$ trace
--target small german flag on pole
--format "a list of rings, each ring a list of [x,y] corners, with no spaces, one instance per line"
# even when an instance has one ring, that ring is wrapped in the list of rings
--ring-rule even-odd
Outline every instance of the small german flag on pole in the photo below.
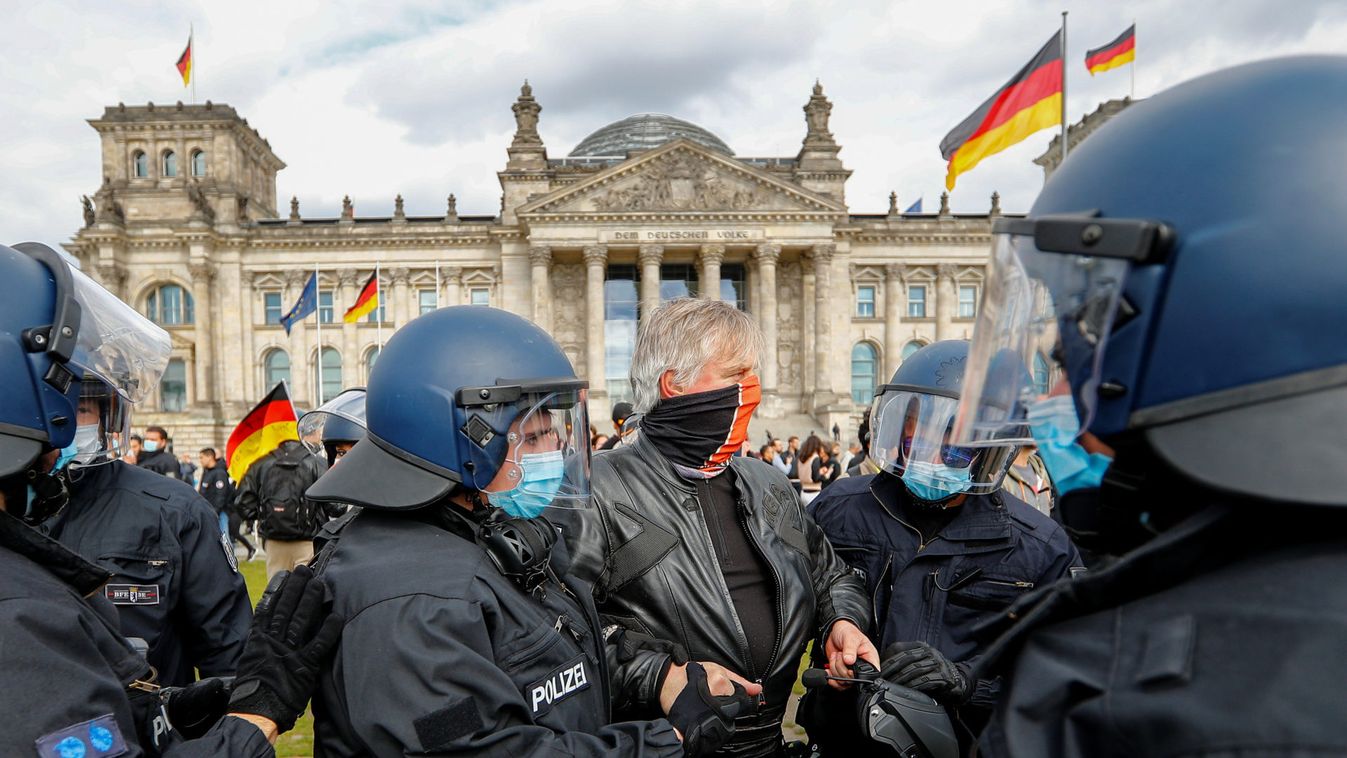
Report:
[[[946,188],[952,190],[958,175],[970,170],[985,158],[1002,151],[1040,130],[1061,124],[1063,81],[1062,41],[1063,33],[1059,30],[1018,73],[974,112],[945,136],[941,143],[942,156],[948,161]]]
[[[1135,23],[1113,41],[1102,47],[1089,50],[1085,57],[1085,64],[1092,76],[1133,62],[1135,55]]]
[[[378,274],[377,269],[362,288],[353,305],[344,313],[343,321],[347,323],[355,323],[379,307],[379,291]]]
[[[226,459],[229,476],[236,482],[240,482],[252,464],[278,447],[281,442],[288,440],[298,440],[297,416],[284,381],[277,383],[264,399],[245,416],[228,438],[226,449]]]
[[[189,32],[189,40],[185,49],[177,61],[176,66],[183,80],[183,86],[187,87],[191,80],[192,66],[192,53],[193,35]]]

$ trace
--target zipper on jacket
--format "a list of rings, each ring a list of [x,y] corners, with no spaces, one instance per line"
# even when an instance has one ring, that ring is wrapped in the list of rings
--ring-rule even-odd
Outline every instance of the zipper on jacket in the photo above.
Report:
[[[746,634],[738,615],[720,567],[720,562],[715,553],[714,545],[706,519],[700,502],[698,501],[697,518],[702,528],[705,544],[711,558],[714,569],[714,573],[731,618],[738,634],[737,641],[740,647],[741,661],[745,671],[752,671],[752,660]]]
[[[786,621],[786,612],[782,579],[775,565],[768,557],[765,550],[748,525],[747,518],[748,512],[747,501],[738,498],[737,505],[740,511],[738,520],[750,542],[754,545],[763,561],[770,569],[773,575],[774,589],[777,601],[776,635],[772,653],[765,671],[759,673],[759,682],[770,675],[777,660],[784,637],[784,628]]]
[[[883,623],[880,617],[878,602],[880,592],[885,589],[886,581],[885,581],[893,562],[893,553],[889,552],[884,565],[875,584],[875,587],[872,593],[872,624],[876,629]]]

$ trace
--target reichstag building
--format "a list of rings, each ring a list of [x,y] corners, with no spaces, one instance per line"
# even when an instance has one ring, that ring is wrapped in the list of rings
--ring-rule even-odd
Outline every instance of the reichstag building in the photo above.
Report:
[[[663,299],[687,295],[728,299],[758,318],[768,341],[761,368],[764,397],[753,436],[852,428],[874,390],[911,351],[932,340],[967,337],[973,326],[998,200],[993,195],[987,214],[951,215],[944,200],[936,214],[899,214],[892,198],[858,198],[880,212],[852,212],[845,188],[850,174],[828,122],[832,105],[817,84],[804,106],[803,143],[794,156],[748,157],[701,127],[666,115],[640,114],[601,127],[562,157],[551,157],[538,128],[541,106],[526,83],[512,106],[516,127],[499,180],[504,194],[496,216],[458,215],[450,189],[442,216],[407,216],[400,196],[387,216],[357,216],[348,200],[337,218],[305,217],[295,201],[277,201],[275,176],[285,165],[258,131],[227,104],[115,106],[89,122],[101,137],[103,184],[84,204],[84,226],[66,246],[84,269],[172,334],[173,356],[160,390],[137,414],[137,427],[156,422],[170,430],[180,452],[223,443],[236,421],[278,381],[286,379],[301,410],[367,380],[384,338],[422,312],[447,305],[484,304],[523,314],[552,333],[591,385],[591,418],[604,431],[612,403],[632,397],[627,375],[638,321]],[[278,322],[317,267],[321,325],[311,316],[287,334]],[[360,323],[343,323],[341,316],[379,262],[384,306]]]

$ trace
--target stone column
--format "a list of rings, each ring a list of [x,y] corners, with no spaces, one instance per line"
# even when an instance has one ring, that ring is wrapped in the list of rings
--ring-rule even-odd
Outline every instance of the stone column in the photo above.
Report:
[[[253,286],[256,272],[245,270],[240,272],[240,297],[242,320],[241,328],[242,334],[242,355],[226,356],[226,360],[238,361],[244,368],[241,387],[244,396],[238,399],[244,402],[256,402],[255,398],[260,399],[260,394],[257,390],[260,357],[254,353],[254,326],[257,322],[259,304],[255,297]]]
[[[442,306],[447,307],[460,305],[462,301],[461,292],[462,268],[458,266],[441,267],[442,283],[444,287]]]
[[[411,305],[408,290],[410,271],[405,267],[395,267],[390,270],[390,277],[393,283],[393,316],[395,329],[403,327],[411,318]]]
[[[717,300],[721,299],[720,287],[721,273],[721,265],[727,248],[722,244],[706,244],[701,246],[700,255],[700,297]]]
[[[764,339],[765,349],[762,359],[762,381],[764,389],[775,392],[778,384],[778,347],[776,277],[776,266],[781,250],[780,245],[768,243],[758,245],[755,254],[758,270],[759,311],[758,316]]]
[[[831,393],[833,388],[830,376],[830,354],[832,331],[831,325],[830,294],[832,287],[831,269],[835,248],[834,244],[818,244],[813,247],[813,260],[815,279],[815,311],[816,333],[814,348],[815,392],[820,394]]]
[[[950,263],[942,263],[937,267],[936,336],[937,341],[953,338],[953,322],[957,306],[957,293],[954,278],[957,269],[955,265]]]
[[[640,282],[640,304],[639,317],[642,322],[660,305],[660,266],[664,252],[664,246],[655,244],[640,245],[639,254],[639,259],[641,267]]]
[[[346,323],[344,320],[340,322],[342,353],[345,357],[343,361],[342,382],[344,387],[363,385],[366,379],[361,377],[363,358],[359,343],[357,323]],[[334,298],[334,320],[355,302],[359,285],[363,283],[356,270],[347,268],[337,272],[338,289]]]
[[[195,305],[194,335],[195,349],[193,402],[204,405],[212,404],[215,399],[215,372],[216,360],[211,328],[216,325],[213,316],[213,301],[212,284],[216,276],[214,264],[203,261],[191,265],[192,292]]]
[[[103,263],[98,266],[98,277],[101,284],[113,294],[124,301],[128,300],[125,290],[125,284],[127,277],[127,271],[123,266],[117,263]]]
[[[551,332],[552,297],[550,279],[552,252],[549,246],[540,245],[529,247],[529,256],[531,267],[531,297],[532,303],[531,320],[545,331]]]
[[[801,337],[799,355],[801,386],[793,389],[799,389],[806,398],[811,397],[815,389],[814,356],[814,348],[816,341],[816,302],[815,298],[816,288],[814,265],[814,255],[812,250],[806,250],[801,255],[802,289],[801,296],[802,302],[800,323]],[[807,399],[804,407],[807,413],[810,409]]]
[[[902,295],[903,290],[902,275],[904,268],[903,264],[888,264],[885,268],[886,277],[885,290],[885,330],[883,376],[879,377],[881,383],[885,381],[896,371],[900,361],[902,346],[902,340],[900,331],[902,320],[902,304],[905,299]]]
[[[591,394],[606,393],[605,338],[605,305],[604,296],[607,248],[604,244],[584,247],[584,259],[586,267],[586,368]]]

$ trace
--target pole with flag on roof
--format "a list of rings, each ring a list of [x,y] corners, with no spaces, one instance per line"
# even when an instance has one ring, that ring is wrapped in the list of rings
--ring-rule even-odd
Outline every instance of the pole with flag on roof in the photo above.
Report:
[[[189,39],[186,47],[176,63],[176,67],[183,81],[184,87],[191,86],[193,105],[196,101],[196,79],[194,75],[194,31],[193,26],[189,24]]]
[[[323,354],[322,331],[322,320],[323,312],[321,303],[322,299],[321,282],[318,286],[318,307],[316,311],[316,340],[317,344],[316,357],[316,369],[314,383],[315,391],[312,396],[314,400],[314,408],[320,405],[325,401],[322,393],[323,387]],[[319,265],[315,262],[314,275],[315,282],[319,281]]]
[[[1067,157],[1069,145],[1068,133],[1067,102],[1067,67],[1064,63],[1066,57],[1067,39],[1067,19],[1068,11],[1061,12],[1062,20],[1060,45],[1061,75],[1061,94],[1060,98],[1061,104],[1060,126],[1061,132],[1061,152],[1063,163]]]
[[[903,214],[918,214],[922,213],[922,209],[924,196],[920,197],[905,210]]]
[[[242,482],[244,476],[252,464],[278,447],[281,442],[288,440],[298,440],[297,415],[291,401],[286,382],[282,380],[275,385],[263,400],[254,407],[240,422],[228,438],[225,454],[226,465],[230,478],[237,482]]]

